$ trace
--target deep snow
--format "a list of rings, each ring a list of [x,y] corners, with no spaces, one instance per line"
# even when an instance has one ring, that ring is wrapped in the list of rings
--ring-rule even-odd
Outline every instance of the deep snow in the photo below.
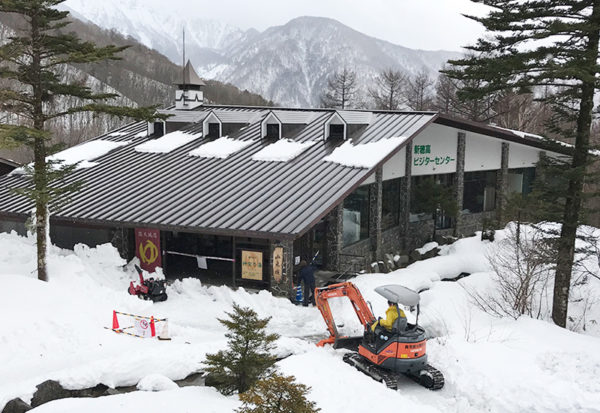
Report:
[[[231,412],[241,404],[235,396],[225,397],[210,388],[191,387],[170,390],[170,380],[180,379],[201,368],[205,353],[221,349],[226,342],[224,329],[216,319],[231,309],[233,302],[254,308],[261,317],[272,316],[269,329],[280,334],[277,352],[281,355],[292,354],[277,364],[283,373],[295,375],[299,381],[312,387],[310,397],[326,412],[358,412],[374,410],[389,410],[390,406],[417,412],[519,412],[600,411],[600,332],[596,323],[588,323],[587,335],[568,331],[544,321],[522,318],[518,320],[493,318],[479,310],[470,300],[468,292],[490,289],[491,272],[484,254],[496,245],[473,237],[442,248],[442,255],[389,274],[364,274],[354,280],[366,299],[371,301],[375,315],[382,315],[387,307],[385,300],[373,291],[377,285],[398,283],[423,292],[420,321],[432,337],[428,343],[429,361],[444,373],[447,385],[441,391],[431,392],[408,380],[403,380],[399,391],[393,392],[342,362],[343,351],[316,347],[315,342],[325,336],[325,325],[317,309],[294,305],[265,291],[256,294],[224,287],[208,287],[193,279],[179,280],[168,288],[169,301],[153,304],[128,295],[126,289],[129,281],[136,278],[134,270],[121,268],[125,263],[109,244],[93,248],[78,245],[73,252],[51,247],[49,261],[50,283],[35,280],[34,239],[2,233],[0,237],[0,277],[5,293],[0,303],[4,321],[0,334],[0,409],[10,398],[21,397],[28,401],[38,384],[49,378],[58,380],[67,388],[89,387],[101,383],[111,386],[138,385],[145,390],[166,389],[158,392],[143,391],[94,399],[71,399],[52,402],[33,410],[43,412],[110,411],[114,413],[136,410],[152,412],[181,411]],[[172,341],[141,339],[116,334],[104,328],[111,325],[113,310],[168,318]],[[334,310],[336,322],[351,330],[358,326],[350,306],[336,303]],[[456,282],[440,281],[455,276],[463,272],[473,274]],[[600,311],[597,305],[587,316],[600,321]],[[600,282],[591,278],[588,288],[600,292]],[[574,317],[579,308],[573,305]]]

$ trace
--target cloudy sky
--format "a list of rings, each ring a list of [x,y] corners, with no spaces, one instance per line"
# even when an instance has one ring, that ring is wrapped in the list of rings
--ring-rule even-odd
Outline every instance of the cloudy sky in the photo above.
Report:
[[[473,42],[482,32],[480,25],[463,17],[461,13],[480,13],[483,6],[475,4],[468,0],[216,0],[171,0],[167,3],[163,0],[150,0],[163,7],[168,4],[181,10],[190,10],[204,17],[218,19],[246,29],[253,27],[262,31],[270,26],[283,24],[295,17],[306,15],[330,17],[366,34],[412,48],[458,50],[464,45]]]

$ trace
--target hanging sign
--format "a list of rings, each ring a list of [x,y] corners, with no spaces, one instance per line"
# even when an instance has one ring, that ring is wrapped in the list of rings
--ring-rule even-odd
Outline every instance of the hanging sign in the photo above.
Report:
[[[273,253],[273,277],[277,283],[281,282],[282,277],[283,263],[283,247],[275,247]]]
[[[259,280],[263,280],[263,254],[262,252],[242,250],[242,268],[241,273],[243,279]]]
[[[162,267],[162,256],[160,248],[160,230],[139,228],[135,230],[136,251],[136,255],[139,259],[141,264],[141,268],[149,272],[154,272],[157,267]]]

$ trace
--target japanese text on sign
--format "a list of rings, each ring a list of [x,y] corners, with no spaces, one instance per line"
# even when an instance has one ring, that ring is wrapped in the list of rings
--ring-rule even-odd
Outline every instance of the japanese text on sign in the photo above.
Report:
[[[431,145],[415,145],[414,148],[414,153],[417,154],[430,154],[431,152]]]
[[[283,260],[283,248],[281,247],[276,247],[273,252],[273,276],[276,282],[280,283],[282,278]]]
[[[242,278],[246,279],[259,280],[263,280],[263,253],[256,251],[250,251],[242,250]]]
[[[442,157],[444,156],[438,156],[434,157],[418,157],[414,158],[413,163],[414,166],[426,166],[431,164],[438,166],[445,165],[455,160],[456,159],[449,156]]]

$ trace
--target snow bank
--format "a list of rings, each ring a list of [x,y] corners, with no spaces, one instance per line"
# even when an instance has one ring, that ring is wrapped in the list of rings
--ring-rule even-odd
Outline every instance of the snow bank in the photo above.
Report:
[[[97,398],[62,399],[45,404],[33,410],[37,413],[104,413],[108,412],[115,413],[129,413],[133,412],[156,413],[174,412],[183,413],[201,412],[206,413],[219,413],[231,412],[240,407],[241,403],[236,396],[226,397],[218,393],[215,389],[208,387],[186,387],[172,390],[152,393],[142,391]]]
[[[141,392],[91,399],[58,400],[39,407],[35,412],[166,411],[194,411],[231,412],[241,405],[235,396],[225,397],[210,388],[195,387],[167,390],[171,383],[203,368],[204,354],[224,348],[226,329],[217,321],[237,303],[254,309],[261,317],[273,317],[267,329],[282,336],[277,342],[277,355],[290,355],[277,364],[282,373],[295,375],[298,381],[312,387],[309,397],[325,412],[389,410],[389,406],[404,406],[413,411],[426,412],[533,412],[596,411],[600,405],[600,338],[600,328],[589,320],[600,320],[599,306],[588,310],[586,335],[561,329],[548,322],[529,319],[492,318],[473,304],[469,293],[493,289],[493,276],[485,256],[499,246],[472,236],[441,248],[441,255],[388,274],[364,274],[353,280],[367,300],[371,302],[375,316],[384,315],[388,303],[373,290],[383,284],[399,284],[422,291],[420,322],[429,333],[428,354],[430,363],[443,371],[447,383],[443,390],[433,393],[404,378],[398,392],[392,392],[343,362],[344,349],[316,348],[315,343],[326,336],[325,325],[317,309],[296,306],[265,291],[254,293],[244,290],[202,285],[196,278],[177,281],[168,287],[169,300],[161,303],[146,302],[126,294],[128,282],[137,278],[109,244],[93,248],[80,245],[73,252],[52,247],[49,256],[50,281],[46,284],[35,279],[35,239],[0,233],[0,280],[6,293],[0,301],[0,313],[4,314],[0,338],[0,408],[14,396],[30,400],[36,385],[47,379],[55,379],[68,388],[90,387],[102,382],[110,387],[135,385],[158,392]],[[111,325],[113,309],[147,316],[168,317],[172,341],[145,340],[116,334],[104,328]],[[330,306],[341,331],[354,331],[357,321],[353,308],[341,299]],[[600,281],[591,278],[586,288],[600,293]],[[583,309],[573,302],[568,313],[577,319]],[[456,282],[442,282],[464,272],[472,274]],[[496,240],[504,238],[504,231],[496,231]],[[122,326],[131,321],[119,317]],[[416,315],[406,310],[409,319]]]
[[[147,391],[151,392],[172,390],[178,388],[178,385],[168,378],[160,374],[151,374],[141,379],[137,385],[137,389],[143,391]]]
[[[409,138],[405,137],[393,137],[388,139],[383,139],[379,141],[364,144],[354,145],[349,141],[346,142],[341,146],[337,148],[328,156],[322,160],[335,163],[345,166],[361,168],[372,168],[380,161],[392,151],[405,142]]]
[[[211,142],[206,143],[188,153],[190,154],[188,155],[209,158],[218,158],[223,159],[228,157],[228,156],[241,150],[253,143],[253,141],[242,141],[228,138],[226,135]]]
[[[152,139],[135,147],[136,152],[149,153],[168,153],[201,137],[202,133],[188,133],[180,131],[176,131],[164,135],[157,139]]]
[[[123,141],[119,142],[106,140],[93,140],[67,149],[47,157],[47,160],[60,162],[57,166],[64,165],[73,165],[78,163],[78,168],[90,168],[98,164],[90,161],[100,157],[119,147],[129,144],[131,141]],[[21,167],[12,171],[11,174],[17,175],[21,175],[25,173],[25,168]],[[28,166],[32,167],[33,163]]]
[[[287,139],[282,139],[264,148],[252,156],[252,160],[259,161],[276,161],[283,162],[291,160],[298,156],[301,153],[306,150],[316,142],[297,142]]]

